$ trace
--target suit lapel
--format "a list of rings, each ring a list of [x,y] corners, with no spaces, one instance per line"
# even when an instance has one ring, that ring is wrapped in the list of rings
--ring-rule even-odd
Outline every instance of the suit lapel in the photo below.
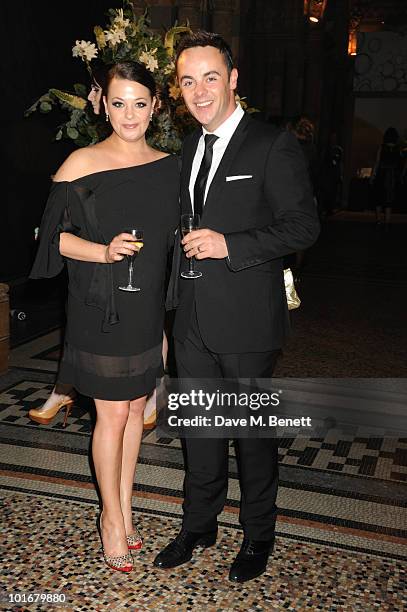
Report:
[[[202,134],[202,129],[197,129],[192,135],[185,140],[182,155],[181,186],[181,203],[182,213],[192,213],[192,204],[190,196],[189,185],[193,161],[200,137]]]
[[[238,125],[226,149],[209,188],[203,212],[203,217],[205,216],[205,212],[212,202],[216,202],[219,198],[220,192],[225,184],[225,177],[227,174],[229,168],[240,149],[246,137],[247,129],[251,119],[245,114]]]

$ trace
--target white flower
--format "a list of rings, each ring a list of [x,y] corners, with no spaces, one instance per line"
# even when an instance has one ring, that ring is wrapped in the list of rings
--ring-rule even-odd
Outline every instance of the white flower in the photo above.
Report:
[[[105,32],[106,41],[110,44],[111,47],[115,46],[122,41],[126,41],[126,34],[124,30],[125,29],[120,29],[115,27],[111,29],[106,31]]]
[[[175,69],[175,64],[172,60],[165,68],[163,72],[164,72],[165,75],[168,75],[172,73]]]
[[[246,98],[245,97],[241,97],[237,94],[235,94],[235,99],[236,103],[240,104],[241,107],[245,110],[247,109],[248,105],[246,101],[245,102]]]
[[[123,9],[117,9],[117,15],[113,21],[113,27],[117,29],[123,30],[127,27],[128,27],[130,23],[130,19],[124,19]]]
[[[88,41],[80,40],[82,41],[76,40],[76,43],[72,50],[73,57],[80,57],[84,61],[90,62],[93,59],[97,57],[98,51],[96,48],[95,44]]]
[[[158,62],[156,58],[152,55],[158,50],[156,49],[155,49],[149,53],[145,51],[142,52],[139,57],[139,61],[145,64],[146,68],[153,73],[155,69],[158,69]]]

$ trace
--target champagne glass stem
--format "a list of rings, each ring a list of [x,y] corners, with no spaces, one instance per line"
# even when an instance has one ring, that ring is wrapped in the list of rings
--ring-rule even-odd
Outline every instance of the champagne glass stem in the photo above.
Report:
[[[128,277],[129,275],[128,284],[130,286],[132,286],[133,274],[133,262],[134,261],[130,260],[128,270]]]
[[[184,237],[195,230],[199,229],[200,223],[200,218],[198,214],[182,214],[181,217],[181,230]],[[181,271],[181,278],[192,279],[199,278],[202,276],[202,272],[198,270],[195,270],[195,265],[196,257],[187,257],[188,261],[188,271]]]

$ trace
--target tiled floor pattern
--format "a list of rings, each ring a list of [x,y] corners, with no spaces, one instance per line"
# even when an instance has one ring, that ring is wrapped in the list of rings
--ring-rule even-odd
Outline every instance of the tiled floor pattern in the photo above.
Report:
[[[61,344],[61,330],[55,330],[31,341],[25,343],[13,349],[10,355],[10,367],[14,367],[50,372],[56,374],[58,369],[58,363],[55,359],[54,349]],[[48,352],[50,352],[50,359],[48,360],[45,358]]]
[[[103,565],[95,524],[97,509],[94,504],[70,502],[49,497],[5,492],[3,499],[6,524],[3,586],[1,600],[6,603],[9,593],[34,592],[63,593],[66,597],[66,608],[78,611],[120,609],[159,611],[231,611],[290,610],[403,611],[407,604],[405,585],[405,566],[401,561],[385,555],[370,554],[352,549],[339,549],[328,542],[320,543],[279,535],[266,575],[244,585],[235,585],[228,582],[227,571],[242,537],[233,527],[221,527],[217,545],[205,551],[197,550],[191,563],[173,570],[161,571],[151,565],[154,556],[176,532],[178,521],[170,517],[148,513],[139,514],[139,525],[145,540],[143,550],[134,557],[134,571],[129,575],[111,572]],[[4,608],[38,610],[49,609],[35,606],[13,608],[3,603]]]
[[[281,464],[294,465],[352,475],[361,475],[397,481],[407,481],[407,440],[403,438],[386,438],[355,436],[346,436],[332,429],[327,436],[320,438],[282,438],[279,443],[279,460]],[[52,388],[52,384],[30,380],[27,372],[25,380],[5,388],[0,394],[0,422],[35,428],[40,427],[28,418],[29,408],[39,406],[48,396]],[[68,421],[67,432],[89,435],[92,427],[93,403],[85,398],[79,398]],[[180,444],[178,440],[160,437],[153,432],[145,437],[145,442],[150,444],[171,445],[179,448]],[[62,410],[47,428],[52,431],[61,430],[63,421],[63,412]]]
[[[144,436],[133,504],[146,545],[135,561],[136,569],[129,577],[109,571],[102,563],[95,524],[98,502],[88,461],[91,403],[80,399],[66,431],[61,428],[62,414],[47,428],[28,421],[27,410],[48,397],[56,370],[60,333],[56,331],[17,347],[11,355],[11,370],[0,382],[0,490],[4,503],[5,547],[3,555],[2,608],[10,610],[42,610],[50,607],[10,607],[4,595],[13,591],[65,592],[68,610],[127,610],[216,612],[269,610],[377,611],[399,611],[407,609],[405,564],[407,558],[406,513],[407,436],[348,437],[334,432],[321,439],[285,439],[280,445],[280,489],[276,547],[266,575],[240,587],[227,582],[228,566],[240,544],[241,534],[238,528],[238,488],[233,458],[227,504],[220,518],[220,536],[216,547],[195,554],[192,564],[162,574],[150,564],[156,553],[178,530],[182,499],[182,459],[178,440],[158,438],[154,431]],[[399,264],[405,229],[397,226],[386,236],[360,224],[333,223],[326,226],[317,244],[306,254],[308,265],[298,289],[303,302],[300,309],[290,314],[294,333],[275,372],[278,377],[407,377],[407,343],[399,322],[404,320],[406,284]]]
[[[279,464],[284,465],[299,466],[314,469],[330,471],[343,474],[358,475],[405,482],[407,481],[407,440],[403,438],[370,438],[350,437],[346,438],[332,430],[326,438],[284,438],[279,440]],[[162,438],[154,431],[146,435],[144,442],[161,445],[171,445],[175,447],[180,447],[180,442],[176,439]],[[235,453],[231,445],[231,455]]]
[[[33,356],[34,359],[41,359],[45,361],[53,361],[58,362],[61,358],[61,345],[59,344],[38,354]]]
[[[350,520],[359,525],[373,524],[383,528],[383,532],[402,531],[407,524],[407,508],[393,505],[385,505],[373,499],[361,499],[336,496],[329,492],[308,491],[302,490],[300,494],[297,488],[286,486],[280,486],[278,504],[285,512],[312,515],[316,517],[329,517],[330,522],[335,519],[340,522]],[[92,478],[87,454],[77,454],[41,448],[24,447],[3,442],[0,446],[0,468],[14,475],[14,472],[27,478],[34,475],[55,480],[91,483]],[[168,496],[181,496],[183,481],[183,471],[181,466],[175,467],[157,466],[146,463],[139,463],[137,470],[136,482],[139,490],[157,493]],[[237,506],[240,495],[238,482],[235,478],[229,478],[228,501]]]

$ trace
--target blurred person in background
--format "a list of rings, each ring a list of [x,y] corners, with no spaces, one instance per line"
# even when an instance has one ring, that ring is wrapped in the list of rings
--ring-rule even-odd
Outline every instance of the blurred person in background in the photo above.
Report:
[[[401,159],[399,143],[399,135],[397,131],[394,127],[388,127],[384,134],[382,143],[378,150],[376,161],[371,178],[371,182],[374,192],[374,196],[376,203],[376,222],[379,227],[383,221],[383,208],[384,210],[384,224],[387,229],[391,221],[392,209],[396,199],[398,183],[401,177]]]

